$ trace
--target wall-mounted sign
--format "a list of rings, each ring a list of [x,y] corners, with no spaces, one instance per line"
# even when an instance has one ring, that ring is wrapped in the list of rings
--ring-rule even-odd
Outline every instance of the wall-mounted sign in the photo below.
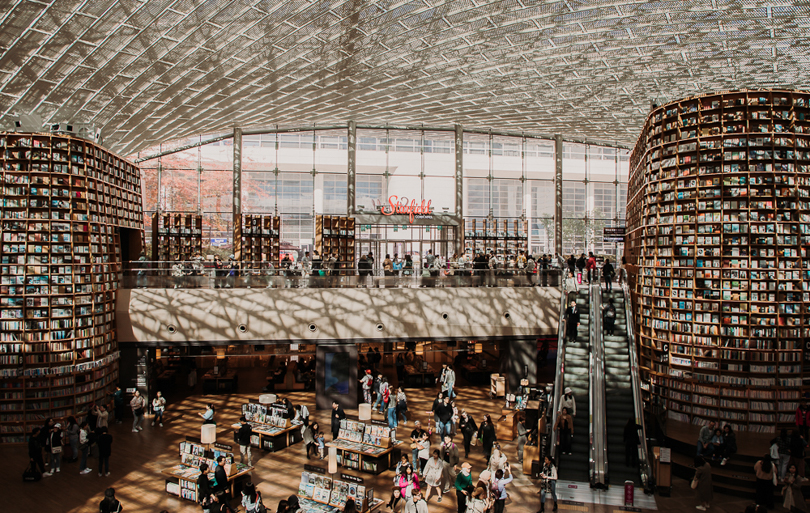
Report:
[[[226,238],[211,238],[209,243],[213,246],[224,246],[228,244],[228,239]]]
[[[625,241],[625,229],[624,225],[619,227],[603,227],[603,242],[624,243]]]
[[[406,197],[399,197],[395,195],[391,195],[388,200],[388,205],[377,205],[375,201],[375,207],[378,207],[383,215],[389,216],[397,214],[403,215],[408,215],[410,223],[414,223],[414,219],[433,219],[433,209],[431,205],[432,200],[423,200],[419,204],[416,199],[410,200]]]

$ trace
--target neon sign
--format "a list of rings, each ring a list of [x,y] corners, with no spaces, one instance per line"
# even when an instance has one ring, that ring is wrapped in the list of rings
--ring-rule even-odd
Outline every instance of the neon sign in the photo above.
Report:
[[[415,218],[422,219],[432,219],[433,209],[431,206],[431,200],[423,200],[418,205],[416,200],[410,200],[406,197],[399,197],[395,195],[391,195],[388,200],[390,205],[380,205],[380,210],[382,214],[388,216],[396,214],[409,215],[409,222],[413,223]]]

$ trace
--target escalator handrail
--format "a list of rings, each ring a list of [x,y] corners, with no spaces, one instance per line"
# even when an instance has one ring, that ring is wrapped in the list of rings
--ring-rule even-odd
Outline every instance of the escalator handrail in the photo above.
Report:
[[[623,274],[622,287],[622,291],[624,295],[624,302],[629,351],[631,383],[633,391],[633,398],[635,415],[637,424],[641,426],[640,441],[641,449],[641,453],[639,461],[639,469],[642,485],[647,488],[651,474],[651,470],[649,456],[647,449],[646,426],[645,426],[638,361],[637,350],[633,320],[631,298],[627,281],[625,269],[622,269]]]
[[[556,372],[553,392],[551,433],[550,437],[550,446],[549,453],[552,458],[555,458],[557,442],[557,433],[554,427],[557,421],[564,382],[565,337],[566,329],[566,323],[565,314],[567,298],[569,292],[566,287],[566,280],[563,278],[560,285],[561,289],[560,309],[558,339],[556,361]]]
[[[590,358],[591,364],[589,393],[590,405],[590,481],[592,487],[605,487],[607,483],[607,463],[606,422],[605,378],[604,355],[604,343],[602,335],[601,308],[601,289],[599,277],[599,270],[595,268],[592,272],[592,280],[589,285],[590,305],[590,317],[589,321],[590,337]]]

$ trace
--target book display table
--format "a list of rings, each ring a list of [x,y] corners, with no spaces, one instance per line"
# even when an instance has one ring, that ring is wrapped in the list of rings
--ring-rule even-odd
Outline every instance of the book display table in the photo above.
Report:
[[[204,462],[209,465],[209,478],[213,483],[216,466],[216,459],[220,456],[225,456],[227,462],[225,468],[228,475],[229,492],[232,498],[241,490],[243,483],[248,479],[248,475],[255,467],[233,462],[233,455],[229,450],[229,446],[218,444],[204,444],[191,440],[180,443],[180,449],[181,463],[160,472],[167,478],[165,488],[168,493],[193,502],[199,502],[197,480],[200,475],[199,465]]]
[[[377,475],[390,468],[395,446],[402,442],[391,441],[389,427],[382,425],[367,425],[360,422],[342,419],[338,438],[326,444],[327,447],[336,447],[338,463],[346,468],[350,468]]]
[[[341,479],[335,479],[315,472],[303,472],[299,486],[298,494],[300,506],[305,513],[330,513],[342,511],[349,499],[354,499],[358,512],[363,513],[380,509],[384,501],[374,497],[373,489],[362,484],[363,480],[352,476],[341,474]]]
[[[301,432],[302,422],[298,421],[294,422],[287,418],[287,410],[281,404],[266,405],[247,403],[242,406],[242,411],[252,428],[251,447],[260,448],[270,452],[275,452],[302,441],[303,437]],[[238,443],[237,434],[241,424],[237,423],[232,426],[234,430],[234,441]]]

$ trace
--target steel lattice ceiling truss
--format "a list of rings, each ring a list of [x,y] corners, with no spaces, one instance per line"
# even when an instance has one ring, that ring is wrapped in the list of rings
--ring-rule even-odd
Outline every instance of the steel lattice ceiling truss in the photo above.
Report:
[[[21,115],[36,113],[46,122],[88,123],[102,127],[107,147],[124,154],[190,135],[225,131],[234,126],[251,127],[340,123],[449,125],[553,133],[633,144],[651,103],[718,90],[767,87],[806,88],[809,68],[808,33],[810,2],[771,0],[610,1],[466,0],[439,1],[287,0],[266,1],[186,0],[56,0],[52,2],[16,0],[0,8],[0,124],[8,127]]]

